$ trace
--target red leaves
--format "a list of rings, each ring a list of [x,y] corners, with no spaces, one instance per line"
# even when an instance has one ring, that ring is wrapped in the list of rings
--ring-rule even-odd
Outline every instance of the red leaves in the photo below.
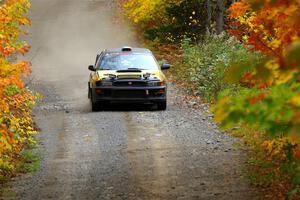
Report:
[[[300,160],[300,149],[299,148],[294,151],[294,155],[296,159]]]
[[[232,5],[229,9],[228,11],[230,12],[229,17],[230,19],[234,19],[238,17],[243,16],[245,15],[248,10],[249,12],[250,5],[245,1],[240,1],[242,2],[237,2]]]
[[[264,93],[262,93],[256,96],[249,97],[248,100],[251,105],[253,105],[257,104],[257,103],[262,101],[266,98],[266,94]]]

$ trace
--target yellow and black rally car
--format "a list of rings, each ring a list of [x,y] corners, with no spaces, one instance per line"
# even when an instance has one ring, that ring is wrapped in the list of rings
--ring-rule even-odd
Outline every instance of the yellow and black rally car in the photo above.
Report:
[[[88,96],[91,101],[93,111],[101,110],[109,103],[134,103],[157,104],[157,109],[161,110],[165,110],[167,106],[167,93],[166,78],[162,71],[170,68],[170,64],[163,64],[160,66],[150,50],[141,48],[122,47],[124,48],[111,49],[105,50],[98,55],[96,59],[95,65],[91,65],[87,68],[91,71],[88,87]]]

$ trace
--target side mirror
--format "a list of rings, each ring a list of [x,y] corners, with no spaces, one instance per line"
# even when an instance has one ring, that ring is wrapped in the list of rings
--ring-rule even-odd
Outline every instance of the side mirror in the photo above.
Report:
[[[88,68],[90,71],[96,71],[95,67],[93,66],[95,65],[89,65]]]
[[[161,66],[161,70],[165,70],[170,69],[171,65],[169,64],[162,64]]]

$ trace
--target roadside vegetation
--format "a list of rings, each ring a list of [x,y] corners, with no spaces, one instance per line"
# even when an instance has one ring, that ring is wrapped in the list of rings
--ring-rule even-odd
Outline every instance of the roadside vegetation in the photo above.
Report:
[[[0,184],[8,178],[27,171],[32,171],[38,167],[37,158],[31,151],[35,144],[35,142],[31,136],[37,133],[32,117],[31,111],[37,97],[25,86],[24,81],[30,74],[30,62],[18,59],[20,56],[25,54],[29,49],[29,45],[19,38],[26,33],[22,27],[30,25],[30,21],[25,15],[30,7],[29,0],[6,0],[0,2],[0,88]]]
[[[241,138],[244,144],[248,146],[251,151],[248,160],[248,175],[252,183],[266,189],[268,198],[284,199],[288,198],[295,199],[299,198],[300,190],[300,96],[300,1],[260,0],[225,1],[221,0],[214,1],[207,0],[120,0],[126,15],[143,35],[146,43],[155,52],[159,52],[158,58],[170,61],[174,65],[171,76],[179,83],[201,97],[205,101],[211,103],[216,121],[229,133]]]

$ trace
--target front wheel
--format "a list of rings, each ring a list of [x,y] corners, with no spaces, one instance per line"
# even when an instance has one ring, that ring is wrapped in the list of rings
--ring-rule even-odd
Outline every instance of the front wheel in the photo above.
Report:
[[[166,110],[167,106],[167,101],[162,101],[164,102],[158,102],[157,105],[157,109],[160,110]]]
[[[102,107],[102,103],[101,105],[100,103],[93,100],[94,99],[93,96],[93,91],[92,93],[91,89],[89,89],[89,94],[90,98],[91,106],[93,112],[98,111],[100,111]]]
[[[88,89],[88,98],[91,99],[91,90],[89,86]]]
[[[98,111],[102,110],[101,109],[101,108],[100,104],[95,102],[91,101],[91,105],[92,109],[93,112]]]

